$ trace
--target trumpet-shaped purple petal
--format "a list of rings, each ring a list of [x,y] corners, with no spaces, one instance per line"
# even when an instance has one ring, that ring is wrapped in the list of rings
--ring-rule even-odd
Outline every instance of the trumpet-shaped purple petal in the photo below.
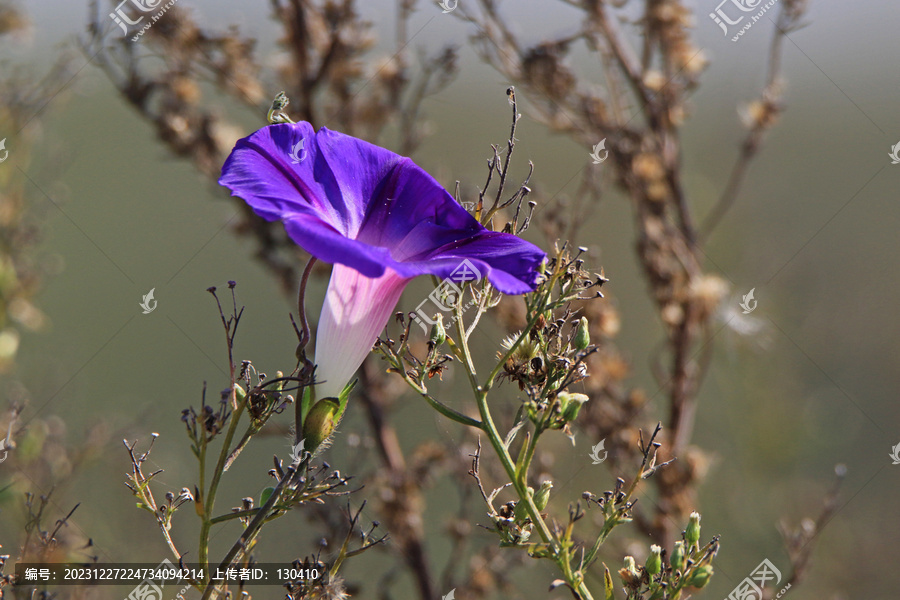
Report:
[[[379,332],[383,329],[407,281],[425,273],[446,279],[466,260],[500,292],[517,295],[534,289],[545,252],[515,236],[486,229],[450,196],[440,184],[412,161],[365,141],[323,128],[316,133],[308,123],[270,125],[239,141],[224,165],[219,182],[248,203],[263,219],[284,221],[287,234],[311,255],[336,265],[327,294],[317,338],[317,361],[320,379],[335,380],[326,387],[343,386],[364,358]],[[359,346],[358,351],[344,351],[342,369],[325,364],[337,359],[350,342]]]

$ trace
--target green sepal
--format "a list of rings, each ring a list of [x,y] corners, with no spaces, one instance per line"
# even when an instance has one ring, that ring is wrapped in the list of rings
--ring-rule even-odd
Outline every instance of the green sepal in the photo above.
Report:
[[[357,384],[359,380],[354,379],[344,387],[338,397],[339,406],[339,410],[336,416],[336,425],[339,423],[343,416],[350,394]]]
[[[689,585],[698,588],[702,588],[707,585],[713,573],[713,569],[711,565],[703,565],[696,568],[693,573],[689,582]]]

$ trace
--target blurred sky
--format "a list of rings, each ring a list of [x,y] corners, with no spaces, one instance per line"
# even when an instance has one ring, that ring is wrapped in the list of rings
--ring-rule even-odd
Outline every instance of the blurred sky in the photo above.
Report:
[[[900,523],[897,510],[900,470],[886,455],[900,439],[897,237],[900,226],[900,165],[891,165],[888,152],[899,140],[900,70],[894,65],[900,5],[888,0],[859,3],[825,0],[812,2],[806,26],[783,45],[786,111],[751,170],[739,199],[709,243],[707,268],[731,282],[736,299],[754,287],[769,341],[765,349],[724,329],[717,337],[716,362],[704,387],[695,441],[715,458],[701,496],[704,534],[723,534],[717,575],[705,597],[723,597],[764,558],[788,568],[774,524],[784,515],[792,522],[816,513],[836,462],[849,466],[841,507],[821,539],[807,583],[789,592],[791,598],[894,598],[900,582],[893,567]],[[51,215],[42,252],[60,258],[65,270],[48,280],[37,302],[53,322],[50,331],[23,338],[18,375],[32,391],[32,409],[66,416],[71,439],[100,418],[114,431],[107,456],[78,477],[67,495],[84,503],[77,523],[111,554],[150,561],[165,550],[149,520],[136,514],[121,482],[127,464],[117,436],[146,438],[150,430],[164,434],[154,459],[167,468],[166,482],[178,489],[192,477],[178,415],[188,403],[197,403],[203,379],[215,390],[223,386],[224,347],[207,287],[237,279],[240,302],[246,305],[237,358],[251,357],[262,371],[283,367],[293,352],[294,334],[285,324],[290,302],[279,295],[271,279],[250,257],[252,245],[231,235],[226,226],[235,209],[188,165],[171,157],[86,58],[79,56],[65,105],[48,104],[41,152],[64,164],[63,170],[42,174],[40,160],[31,168],[64,214],[49,206],[39,192],[31,197]],[[706,15],[718,2],[697,2],[696,40],[711,60],[685,129],[685,184],[698,215],[711,206],[723,186],[743,133],[736,107],[754,98],[762,86],[773,23],[763,20],[733,44]],[[468,43],[466,25],[422,2],[414,19],[412,47],[434,51],[447,42],[462,47],[462,72],[452,87],[422,107],[434,131],[415,158],[449,188],[457,178],[470,192],[481,184],[488,145],[504,140],[508,130],[504,78],[478,62]],[[635,382],[656,393],[645,359],[658,340],[659,328],[634,260],[631,218],[627,203],[614,195],[604,199],[576,242],[595,246],[594,260],[612,280],[609,289],[623,316],[622,344],[635,365]],[[534,186],[549,195],[572,193],[590,152],[528,118],[528,96],[523,94],[517,173],[535,161]],[[32,62],[37,74],[64,44],[84,30],[88,9],[85,2],[34,0],[23,3],[34,24],[24,43],[0,45],[0,56],[14,63]],[[259,40],[264,65],[278,60],[267,1],[178,0],[206,26],[224,28],[233,23]],[[527,42],[574,29],[573,10],[547,0],[503,3],[504,11]],[[399,417],[413,429],[405,447],[432,436],[459,437],[461,433],[412,401]],[[393,3],[372,0],[361,5],[387,49],[393,34]],[[569,496],[610,483],[586,462],[570,473]],[[287,440],[272,439],[244,458],[267,462],[273,452],[287,454]],[[560,463],[586,455],[594,440],[579,439],[575,449],[562,439]],[[137,302],[154,286],[159,310],[142,316]],[[229,117],[251,128],[264,117],[242,109]],[[411,306],[428,288],[419,283],[406,296]],[[496,332],[485,328],[485,356],[496,343]],[[135,539],[154,552],[138,556]],[[226,491],[241,494],[243,489],[232,481]],[[278,85],[269,71],[273,96]]]

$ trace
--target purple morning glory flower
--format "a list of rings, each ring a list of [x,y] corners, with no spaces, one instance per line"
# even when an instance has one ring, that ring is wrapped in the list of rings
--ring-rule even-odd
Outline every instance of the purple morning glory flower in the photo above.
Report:
[[[538,247],[513,235],[488,230],[454,200],[438,182],[409,159],[362,140],[323,128],[316,133],[308,123],[268,125],[238,142],[223,167],[219,183],[247,202],[263,219],[283,221],[290,237],[311,255],[334,265],[316,335],[317,397],[336,397],[359,367],[393,312],[405,285],[416,276],[429,273],[443,279],[451,275],[465,261],[502,293],[521,294],[534,290],[538,277],[538,267],[546,255]]]

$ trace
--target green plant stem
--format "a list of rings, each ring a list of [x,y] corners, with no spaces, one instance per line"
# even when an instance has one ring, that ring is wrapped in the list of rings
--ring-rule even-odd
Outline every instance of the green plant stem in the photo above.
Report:
[[[246,395],[238,385],[234,384],[232,390],[233,399],[236,405],[218,457],[217,464],[208,489],[205,493],[205,500],[202,505],[203,510],[199,544],[199,561],[204,570],[204,584],[208,583],[209,579],[208,559],[210,530],[212,523],[210,516],[213,512],[215,500],[219,484],[224,468],[225,463],[229,455],[229,450],[241,416],[246,405]],[[205,467],[206,442],[204,442],[201,452],[201,474]],[[201,476],[201,493],[203,490],[203,482]]]
[[[482,419],[482,429],[487,435],[495,452],[499,458],[511,481],[521,502],[525,502],[527,511],[543,542],[548,544],[552,549],[556,563],[565,576],[567,581],[573,585],[580,596],[583,600],[594,600],[583,581],[577,581],[571,568],[568,551],[562,552],[559,545],[541,515],[524,483],[526,476],[524,467],[522,474],[517,475],[515,465],[492,419],[487,401],[487,393],[483,390],[478,390],[475,395]]]
[[[247,526],[244,531],[220,563],[218,569],[226,569],[231,565],[238,553],[253,541],[260,528],[267,520],[266,516],[280,499],[285,489],[294,484],[300,473],[305,471],[311,457],[308,452],[305,457],[299,464],[295,463],[289,466],[267,501],[259,510]],[[214,592],[217,586],[208,580],[201,600],[208,600]]]
[[[201,518],[201,530],[198,551],[198,559],[200,563],[204,568],[203,584],[208,581],[208,569],[204,569],[208,561],[208,527],[204,532],[203,528],[206,522],[208,515],[205,508],[205,498],[206,490],[205,486],[206,476],[206,459],[208,440],[205,428],[201,432],[201,439],[198,459],[199,463],[199,497],[195,499],[195,508],[198,512],[202,511]]]
[[[567,549],[563,551],[544,520],[527,489],[527,469],[523,468],[522,473],[517,473],[515,464],[492,418],[487,398],[490,385],[507,359],[536,323],[540,313],[536,314],[517,341],[491,373],[488,380],[484,386],[478,384],[476,372],[462,322],[459,306],[457,306],[455,325],[459,337],[458,350],[469,376],[481,418],[481,428],[485,433],[509,478],[521,502],[525,503],[527,511],[543,542],[551,547],[555,561],[567,580],[583,600],[593,600],[593,597],[581,578],[576,578],[572,571]],[[536,443],[537,435],[535,435],[532,444]]]
[[[538,530],[543,542],[554,545],[552,534],[544,521],[540,518],[540,513],[527,491],[527,486],[522,483],[516,472],[515,464],[504,443],[502,438],[493,421],[487,401],[487,391],[484,387],[477,384],[477,376],[471,354],[466,340],[460,315],[457,310],[457,317],[455,324],[460,341],[458,346],[464,360],[465,366],[470,375],[470,381],[472,385],[481,418],[481,428],[486,434],[521,500],[525,502],[529,513]]]
[[[482,419],[482,430],[486,433],[493,448],[519,496],[521,501],[525,502],[529,515],[536,526],[543,542],[550,544],[556,551],[558,547],[549,528],[540,516],[540,512],[527,490],[527,486],[522,483],[522,478],[517,475],[515,465],[493,421],[487,402],[487,394],[481,391],[477,393],[476,399]]]
[[[446,417],[461,424],[481,429],[481,422],[477,420],[460,413],[454,409],[445,405],[431,396],[424,388],[406,374],[398,369],[402,378],[417,392],[428,402],[430,406]]]
[[[606,519],[600,533],[591,548],[586,555],[585,565],[590,565],[595,559],[600,547],[605,541],[611,532],[613,528],[622,523],[617,514],[614,518]],[[637,486],[642,479],[645,471],[643,464],[638,474],[629,487],[622,501],[623,504],[627,504],[635,491]]]
[[[210,521],[211,525],[227,522],[231,520],[238,519],[242,517],[255,516],[262,508],[252,508],[254,509],[242,510],[231,513],[227,513],[211,519]],[[288,506],[275,506],[272,510],[279,511],[287,511],[291,508]],[[265,519],[266,524],[267,523],[281,516],[286,513],[273,515]]]
[[[519,475],[521,480],[520,483],[524,486],[527,482],[527,474],[536,449],[537,441],[543,431],[543,427],[536,427],[534,434],[528,442],[526,450]]]

